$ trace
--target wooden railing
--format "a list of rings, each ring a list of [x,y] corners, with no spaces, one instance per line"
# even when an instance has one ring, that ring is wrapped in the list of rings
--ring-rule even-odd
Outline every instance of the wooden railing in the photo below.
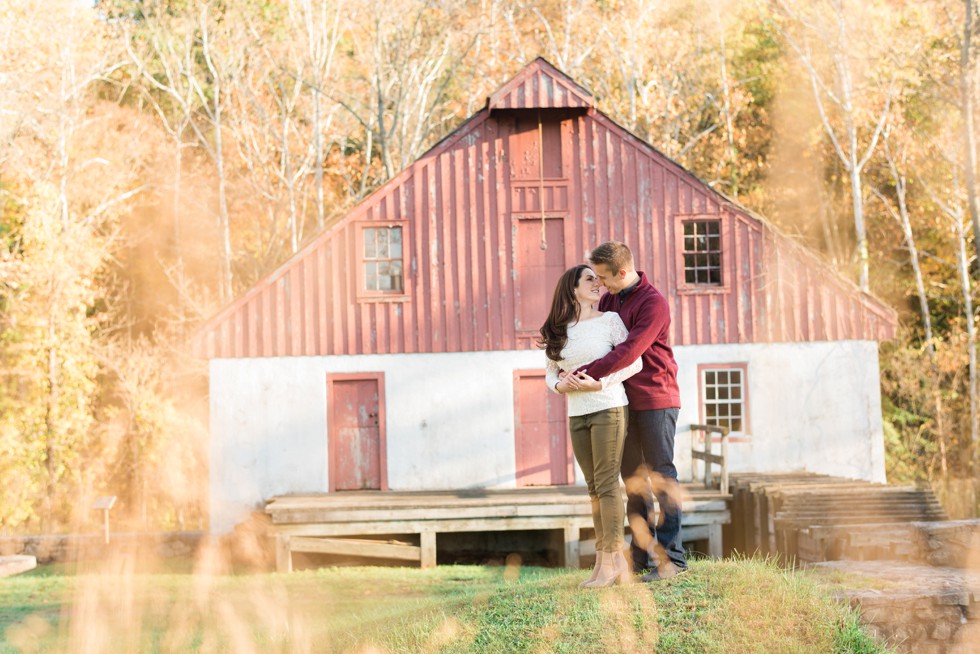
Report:
[[[725,494],[729,493],[729,484],[727,464],[728,444],[729,429],[725,427],[697,424],[690,424],[691,432],[700,432],[700,437],[692,433],[692,479],[698,479],[697,468],[697,461],[702,461],[704,466],[703,480],[706,488],[713,488],[712,464],[720,465],[720,474],[719,487],[721,492]],[[720,454],[713,454],[712,449],[713,438],[712,434],[720,434]],[[697,450],[698,441],[703,445],[703,449]]]

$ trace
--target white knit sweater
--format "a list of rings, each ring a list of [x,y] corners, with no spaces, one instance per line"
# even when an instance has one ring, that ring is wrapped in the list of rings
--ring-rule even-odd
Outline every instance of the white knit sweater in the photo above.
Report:
[[[546,357],[546,379],[548,387],[554,392],[560,370],[570,372],[603,356],[627,338],[629,332],[616,312],[606,312],[597,317],[568,326],[567,341],[561,352],[561,360],[556,362]],[[629,366],[600,379],[603,389],[598,391],[578,391],[566,393],[569,417],[584,415],[610,408],[628,405],[628,400],[622,382],[641,370],[642,361],[638,359]]]

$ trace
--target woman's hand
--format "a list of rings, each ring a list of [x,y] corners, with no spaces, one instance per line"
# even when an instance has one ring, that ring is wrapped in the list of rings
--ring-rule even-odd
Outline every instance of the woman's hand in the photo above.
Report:
[[[559,391],[563,392],[574,391],[597,391],[602,390],[602,384],[584,372],[578,372],[569,374],[563,377],[558,386]]]

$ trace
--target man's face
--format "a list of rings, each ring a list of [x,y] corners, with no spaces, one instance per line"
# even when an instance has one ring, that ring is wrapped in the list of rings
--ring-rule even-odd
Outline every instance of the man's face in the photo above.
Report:
[[[612,273],[607,265],[603,264],[595,264],[594,267],[595,272],[601,284],[612,294],[617,294],[626,287],[625,279],[626,273],[625,268],[616,273]]]

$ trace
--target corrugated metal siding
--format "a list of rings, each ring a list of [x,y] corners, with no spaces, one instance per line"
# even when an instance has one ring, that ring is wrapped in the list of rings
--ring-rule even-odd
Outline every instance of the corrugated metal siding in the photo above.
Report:
[[[767,302],[773,315],[765,341],[817,341],[854,339],[887,340],[895,337],[896,321],[894,312],[874,299],[861,293],[838,275],[826,264],[802,246],[770,230],[768,234],[769,244],[764,278],[772,293]]]
[[[548,299],[556,279],[517,278],[527,261],[535,252],[525,244],[518,258],[518,234],[534,236],[533,222],[545,207],[549,247],[562,246],[565,267],[583,261],[592,247],[608,239],[624,240],[633,249],[637,264],[672,303],[674,345],[777,341],[796,341],[892,338],[895,331],[895,312],[857,290],[809,252],[718,195],[688,173],[596,111],[578,115],[542,112],[544,148],[558,150],[558,164],[541,179],[532,180],[514,158],[533,156],[538,134],[514,115],[486,110],[353,210],[351,214],[199,330],[193,349],[201,357],[236,357],[508,350],[533,347],[533,331],[517,328],[529,319],[516,294],[530,282],[546,285]],[[367,301],[357,298],[358,232],[364,222],[406,221],[405,300]],[[724,229],[724,292],[687,292],[680,285],[679,215],[721,215]],[[558,219],[564,233],[553,232]],[[543,160],[555,162],[554,151]]]

